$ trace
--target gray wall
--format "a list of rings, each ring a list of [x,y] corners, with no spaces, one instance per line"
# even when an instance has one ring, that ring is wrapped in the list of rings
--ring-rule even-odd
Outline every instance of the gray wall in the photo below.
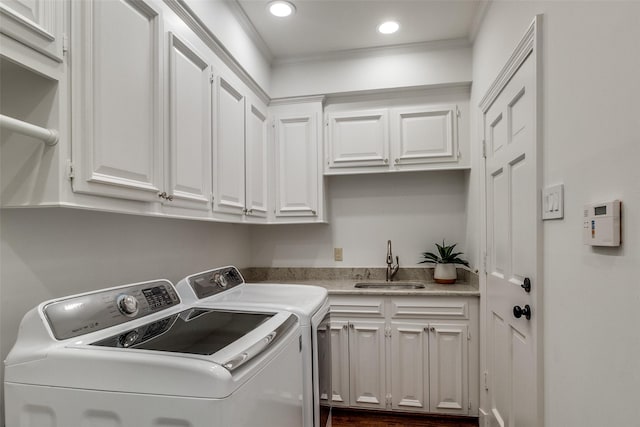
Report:
[[[249,232],[246,226],[125,215],[59,208],[35,209],[0,209],[0,353],[3,361],[15,341],[20,321],[26,312],[41,302],[49,299],[133,282],[164,278],[174,282],[187,275],[212,267],[232,264],[245,268],[249,262]]]
[[[544,222],[543,261],[544,265],[542,313],[544,317],[544,377],[545,427],[581,426],[588,427],[637,425],[639,419],[640,351],[640,287],[637,279],[640,262],[640,118],[640,2],[563,2],[522,1],[518,2],[492,2],[474,45],[472,106],[477,104],[537,13],[543,13],[542,73],[543,89],[543,184],[563,183],[565,192],[564,219]],[[582,217],[584,204],[617,199],[623,200],[623,245],[619,248],[592,248],[582,244]],[[478,218],[478,205],[472,200],[468,217]],[[480,122],[477,118],[478,131],[471,145],[480,147]],[[480,168],[475,167],[472,181],[477,183]],[[479,234],[479,226],[469,230]]]

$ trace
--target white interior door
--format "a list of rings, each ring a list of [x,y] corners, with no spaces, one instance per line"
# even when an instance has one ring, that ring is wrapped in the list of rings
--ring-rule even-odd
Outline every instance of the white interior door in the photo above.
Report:
[[[509,80],[484,115],[486,150],[486,217],[487,225],[486,248],[487,261],[486,268],[486,362],[489,418],[492,426],[506,426],[513,427],[542,425],[540,406],[541,402],[538,329],[540,309],[536,299],[538,294],[538,253],[540,229],[538,210],[538,168],[536,118],[536,88],[535,57],[530,55]],[[533,284],[529,293],[522,286],[527,279]],[[527,306],[530,313],[529,320],[527,314]]]

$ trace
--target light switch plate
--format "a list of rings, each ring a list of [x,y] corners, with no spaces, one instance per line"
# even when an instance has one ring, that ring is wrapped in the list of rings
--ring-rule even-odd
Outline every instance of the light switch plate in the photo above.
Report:
[[[334,260],[337,261],[343,261],[343,248],[334,248]]]
[[[562,183],[557,185],[549,186],[543,189],[542,194],[542,220],[557,219],[562,219],[564,215],[564,187]]]

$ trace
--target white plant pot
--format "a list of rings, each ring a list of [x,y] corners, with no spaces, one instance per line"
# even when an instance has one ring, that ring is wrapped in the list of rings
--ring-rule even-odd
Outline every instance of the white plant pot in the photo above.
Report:
[[[434,279],[436,283],[443,284],[452,284],[456,282],[457,277],[456,268],[455,264],[444,264],[438,263],[435,267],[434,275]]]

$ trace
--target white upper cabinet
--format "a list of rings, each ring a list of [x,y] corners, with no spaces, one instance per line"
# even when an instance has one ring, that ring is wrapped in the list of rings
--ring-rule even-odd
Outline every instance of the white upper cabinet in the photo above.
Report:
[[[322,113],[321,101],[302,104],[282,105],[272,109],[274,117],[275,163],[274,180],[276,205],[275,210],[276,219],[284,222],[301,218],[303,223],[311,217],[311,222],[321,221],[323,217],[323,205],[321,197],[323,193],[323,182],[321,172],[321,129],[318,123]]]
[[[457,114],[458,110],[455,105],[438,107],[423,106],[392,109],[391,113],[392,117],[391,144],[393,150],[392,157],[395,166],[428,164],[439,162],[455,162],[458,156],[457,147]]]
[[[167,133],[169,150],[168,157],[169,161],[167,177],[169,193],[165,202],[177,206],[199,209],[209,211],[211,173],[211,101],[210,78],[212,71],[206,60],[184,41],[174,33],[169,33],[169,70],[168,129]]]
[[[246,116],[246,125],[245,160],[246,167],[245,180],[246,190],[245,194],[246,214],[250,217],[255,216],[261,218],[266,218],[268,213],[268,116],[267,107],[257,99],[251,98],[247,101]]]
[[[0,0],[0,32],[17,41],[49,59],[59,63],[63,62],[63,31],[65,2],[61,0]]]
[[[327,114],[327,120],[328,130],[327,134],[328,168],[336,168],[366,166],[379,166],[386,167],[389,162],[389,147],[388,110],[384,109],[375,110],[358,111]]]
[[[252,222],[265,222],[268,214],[268,109],[260,100],[239,82],[220,76],[216,79],[215,94],[215,112],[213,150],[213,212],[222,214],[222,218]]]
[[[239,87],[220,75],[216,80],[216,111],[213,159],[213,181],[214,212],[228,213],[242,216],[245,212],[245,97]]]
[[[72,70],[72,146],[74,174],[73,189],[77,192],[144,201],[157,201],[162,185],[162,162],[163,148],[161,131],[162,109],[162,20],[158,10],[149,2],[141,1],[114,0],[110,1],[85,1],[72,3],[72,28],[74,35],[74,58]]]
[[[468,120],[469,98],[468,88],[452,88],[435,93],[426,89],[412,98],[378,98],[354,102],[351,97],[348,102],[337,101],[327,106],[325,114],[325,126],[327,130],[325,141],[324,175],[333,175],[386,172],[461,169],[470,168],[469,147],[469,127]]]

